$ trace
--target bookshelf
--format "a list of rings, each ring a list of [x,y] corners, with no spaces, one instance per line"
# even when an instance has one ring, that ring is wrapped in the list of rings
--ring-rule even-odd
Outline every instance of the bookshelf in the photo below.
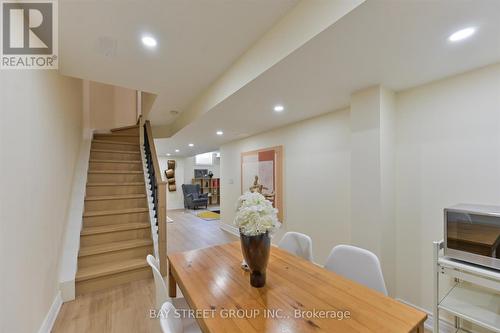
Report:
[[[208,205],[220,205],[220,178],[216,178],[212,177],[213,178],[192,178],[192,184],[199,184],[201,189],[201,193],[209,193],[209,198]]]

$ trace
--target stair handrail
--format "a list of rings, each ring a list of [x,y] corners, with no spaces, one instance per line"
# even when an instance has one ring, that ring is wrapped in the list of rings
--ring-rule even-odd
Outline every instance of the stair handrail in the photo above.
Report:
[[[167,204],[166,200],[167,182],[163,181],[161,171],[152,133],[151,125],[149,121],[144,121],[144,140],[145,154],[147,166],[150,177],[154,211],[158,229],[158,248],[160,271],[163,276],[167,276],[167,212]],[[143,121],[139,119],[140,123]]]

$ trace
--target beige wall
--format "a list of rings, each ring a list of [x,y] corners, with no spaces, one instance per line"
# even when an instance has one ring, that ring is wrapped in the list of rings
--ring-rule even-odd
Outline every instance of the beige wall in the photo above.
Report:
[[[380,130],[378,138],[382,144],[378,155],[382,172],[377,174],[376,186],[380,182],[382,196],[370,204],[370,209],[383,210],[381,229],[379,254],[383,260],[384,270],[391,295],[431,311],[432,283],[432,241],[443,239],[443,208],[458,203],[500,204],[500,63],[389,96],[387,90],[381,97]],[[278,145],[284,145],[284,190],[285,224],[275,239],[279,240],[283,231],[292,230],[307,233],[313,238],[315,261],[322,264],[332,246],[353,241],[353,225],[360,231],[359,219],[353,224],[354,216],[349,207],[356,207],[359,197],[352,188],[357,182],[349,182],[353,172],[371,174],[374,170],[367,168],[366,159],[353,159],[351,148],[360,142],[354,142],[349,109],[345,109],[221,146],[222,223],[232,224],[236,201],[240,193],[240,152]],[[373,246],[372,242],[357,236],[358,245],[367,248]],[[367,226],[366,236],[373,235],[372,226]]]
[[[500,65],[495,65],[403,92],[397,95],[397,106],[396,191],[397,195],[396,214],[397,238],[397,293],[401,298],[430,310],[432,291],[432,241],[443,239],[443,208],[457,203],[500,204]]]
[[[350,127],[349,110],[346,109],[308,120],[283,128],[221,146],[221,210],[223,223],[232,224],[237,198],[241,195],[240,176],[240,156],[241,152],[280,145],[284,146],[284,223],[280,231],[272,241],[279,240],[284,232],[293,230],[305,233],[313,237],[315,261],[323,264],[332,247],[338,243],[350,243]]]
[[[90,82],[89,94],[90,122],[91,128],[99,130],[107,130],[118,127],[134,125],[137,121],[136,98],[136,91],[124,88],[96,82]]]
[[[82,84],[80,80],[60,76],[56,71],[35,70],[17,71],[1,71],[0,78],[0,145],[1,149],[0,192],[0,328],[0,332],[32,333],[38,331],[58,292],[58,262],[67,212],[75,163],[82,138]]]

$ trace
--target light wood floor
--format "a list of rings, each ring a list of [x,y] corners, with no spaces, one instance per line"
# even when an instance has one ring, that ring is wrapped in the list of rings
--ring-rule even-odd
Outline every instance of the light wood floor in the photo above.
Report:
[[[118,286],[108,290],[90,293],[78,297],[73,301],[64,303],[54,326],[53,332],[60,333],[98,333],[119,332],[123,333],[134,332],[161,332],[158,321],[153,319],[149,319],[149,311],[154,308],[154,284],[152,279],[147,279]],[[168,224],[168,252],[185,251],[235,241],[236,237],[220,229],[217,221],[205,221],[181,210],[182,211],[169,211],[167,215],[175,221]]]
[[[149,310],[154,308],[154,284],[152,279],[147,279],[126,284],[111,289],[78,296],[76,300],[64,303],[55,324],[52,332],[59,333],[140,333],[146,332],[161,333],[158,321],[154,319],[149,319]],[[168,224],[168,249],[169,253],[180,251],[185,251],[233,241],[238,239],[234,236],[221,230],[218,226],[218,221],[208,221],[202,220],[191,214],[180,211],[169,211],[168,215],[175,221]]]

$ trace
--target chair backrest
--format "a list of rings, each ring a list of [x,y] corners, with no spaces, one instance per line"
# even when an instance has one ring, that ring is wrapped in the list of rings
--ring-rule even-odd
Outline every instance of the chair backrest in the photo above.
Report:
[[[161,307],[163,303],[170,300],[168,296],[167,288],[164,280],[158,268],[158,261],[153,255],[148,255],[146,259],[152,270],[155,284],[155,297],[157,310]]]
[[[183,333],[183,325],[182,318],[174,313],[176,309],[171,302],[166,302],[161,306],[160,317],[160,325],[163,333]]]
[[[199,184],[182,184],[183,194],[185,195],[189,194],[193,194],[195,197],[201,192],[201,188]]]
[[[296,232],[287,232],[280,241],[278,245],[281,248],[289,252],[305,259],[309,261],[313,261],[312,246],[312,241],[310,237],[304,234]]]
[[[373,253],[368,250],[348,245],[338,245],[332,249],[326,261],[325,268],[354,281],[387,295],[387,291],[380,263],[378,257]]]

